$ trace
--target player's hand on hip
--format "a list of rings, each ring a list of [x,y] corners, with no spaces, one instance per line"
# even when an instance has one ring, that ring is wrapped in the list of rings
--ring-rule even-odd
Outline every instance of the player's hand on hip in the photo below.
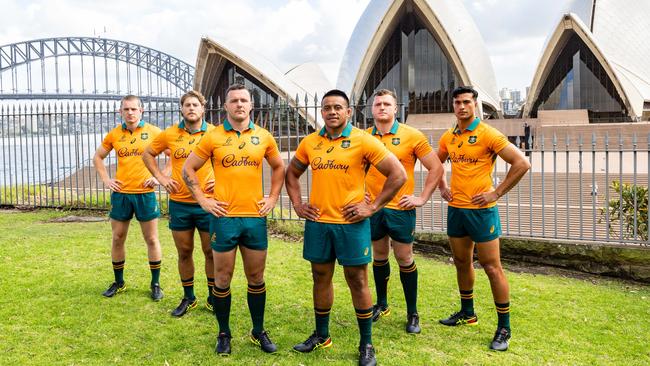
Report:
[[[453,197],[450,189],[448,188],[439,188],[440,196],[445,200],[449,202],[453,201]]]
[[[266,197],[256,203],[260,206],[259,213],[261,216],[265,216],[269,214],[271,210],[275,207],[278,198]]]
[[[400,208],[407,209],[412,209],[414,208],[423,206],[426,202],[426,200],[418,196],[410,195],[405,195],[400,198],[400,200],[398,204]]]
[[[200,205],[207,213],[211,214],[216,217],[222,217],[228,215],[227,206],[228,208],[228,203],[209,198],[201,201]]]
[[[368,203],[364,201],[356,203],[352,204],[349,204],[343,207],[343,211],[344,217],[346,221],[353,222],[357,222],[365,219],[371,216],[376,212],[372,204]]]
[[[160,185],[161,185],[165,188],[168,193],[177,193],[180,189],[180,184],[176,181],[169,177],[163,176],[165,177],[162,177],[158,180]]]
[[[308,203],[302,203],[293,206],[296,213],[299,217],[307,219],[312,221],[316,221],[320,215],[320,210],[316,207],[315,207]]]
[[[111,191],[116,192],[120,192],[123,184],[122,181],[115,179],[109,179],[108,181],[104,182],[104,185],[108,187]]]
[[[207,181],[205,185],[204,190],[207,193],[212,193],[214,192],[215,180],[213,179],[208,181]]]
[[[151,177],[147,179],[146,179],[143,184],[144,187],[147,188],[151,187],[152,188],[155,186],[160,184],[156,178],[155,177]]]
[[[485,192],[477,194],[472,197],[472,204],[479,206],[484,206],[490,203],[495,202],[498,198],[496,191],[492,191],[490,192]]]

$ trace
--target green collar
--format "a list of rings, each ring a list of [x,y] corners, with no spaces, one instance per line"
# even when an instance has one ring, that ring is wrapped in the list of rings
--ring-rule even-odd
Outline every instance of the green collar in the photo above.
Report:
[[[399,124],[397,120],[394,120],[394,122],[391,128],[387,134],[391,134],[395,135],[397,133],[399,126]],[[378,134],[381,135],[381,133],[377,130],[376,126],[374,126],[371,134],[374,135]]]
[[[352,125],[350,122],[346,122],[348,123],[339,136],[334,137],[329,135],[327,131],[325,126],[321,128],[320,132],[319,130],[319,135],[322,136],[328,135],[326,136],[331,139],[335,139],[341,137],[349,137],[351,133],[352,129]]]
[[[466,131],[474,131],[481,121],[480,122],[480,118],[476,117],[473,121],[465,130]],[[461,131],[457,123],[455,127],[453,133],[459,135],[464,131]]]
[[[139,124],[138,122],[137,128],[141,128],[144,127],[145,122],[142,120],[140,120]],[[126,130],[127,129],[127,125],[124,121],[122,124],[122,129]]]
[[[233,129],[233,128],[230,122],[226,119],[225,119],[223,123],[225,131],[232,131]],[[254,123],[253,123],[251,119],[249,122],[248,129],[255,129]]]

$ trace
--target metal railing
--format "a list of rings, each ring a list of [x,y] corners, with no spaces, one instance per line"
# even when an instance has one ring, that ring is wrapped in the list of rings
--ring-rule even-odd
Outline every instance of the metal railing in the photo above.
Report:
[[[513,236],[648,245],[648,172],[650,168],[650,136],[611,136],[595,127],[591,135],[534,136],[535,145],[530,140],[525,153],[532,165],[531,171],[498,203],[504,236]],[[0,206],[71,207],[105,210],[109,208],[109,192],[104,186],[92,166],[92,157],[102,138],[109,130],[119,124],[118,102],[97,101],[89,102],[70,101],[51,104],[43,102],[29,103],[5,103],[0,106]],[[276,137],[285,162],[289,161],[301,139],[319,125],[319,109],[315,99],[305,99],[302,105],[290,106],[283,102],[254,109],[252,116],[256,123],[268,129]],[[417,229],[445,232],[447,215],[446,204],[436,191],[430,201],[417,210]],[[179,120],[178,104],[160,102],[145,103],[144,119],[164,129]],[[298,221],[284,189],[272,217]],[[206,112],[207,119],[218,124],[225,116],[225,111],[209,103]],[[493,175],[495,184],[504,179],[509,166],[498,158]],[[427,172],[418,164],[415,171],[416,193],[421,191]],[[301,178],[304,198],[310,194],[310,171]],[[363,129],[373,122],[358,115],[351,119]],[[112,152],[105,162],[113,175],[116,162]],[[270,182],[270,170],[265,166],[263,183],[267,192]],[[161,206],[166,207],[166,192],[158,190]],[[437,138],[430,137],[432,146],[437,149]],[[517,136],[516,146],[526,146]],[[363,110],[363,106],[355,106],[354,111]]]

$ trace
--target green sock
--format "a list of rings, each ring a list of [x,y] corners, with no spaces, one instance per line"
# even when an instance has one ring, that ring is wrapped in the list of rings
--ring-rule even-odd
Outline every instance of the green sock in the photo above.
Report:
[[[469,315],[474,315],[473,300],[473,289],[469,290],[460,290],[461,304],[461,310],[464,314]]]
[[[510,304],[509,302],[503,303],[497,303],[495,302],[496,309],[498,317],[498,326],[499,328],[504,327],[510,330]]]
[[[400,280],[402,284],[403,289],[407,306],[407,313],[410,314],[417,313],[417,296],[418,274],[417,267],[414,260],[410,265],[406,266],[400,266]]]
[[[218,322],[219,328],[219,332],[223,332],[230,335],[231,333],[229,326],[229,319],[231,304],[231,294],[230,287],[223,289],[219,288],[215,286],[212,291],[214,298],[213,309]]]
[[[373,276],[374,278],[377,296],[377,304],[380,305],[387,306],[387,287],[390,276],[390,265],[388,259],[384,260],[373,260]]]
[[[182,284],[184,293],[184,298],[191,300],[193,300],[196,298],[194,292],[194,281],[193,277],[188,278],[190,279],[181,279]]]
[[[325,338],[329,337],[329,323],[331,308],[326,309],[322,309],[314,308],[316,325],[316,334],[321,337]]]
[[[124,272],[125,260],[117,262],[112,262],[113,270],[114,272],[115,282],[120,285],[124,284]]]
[[[253,325],[253,329],[252,331],[254,335],[260,334],[264,329],[263,325],[264,321],[264,317],[266,297],[266,291],[265,284],[263,283],[259,285],[248,284],[247,296],[247,300],[250,313]]]
[[[368,309],[355,309],[355,311],[359,328],[360,338],[360,345],[372,344],[372,307]]]
[[[214,297],[212,293],[212,289],[214,288],[214,278],[208,277],[207,276],[208,295],[208,303],[210,304],[214,303],[213,302]]]
[[[151,285],[158,284],[160,283],[160,277],[161,261],[149,261],[149,267],[151,271],[152,278],[151,281]]]

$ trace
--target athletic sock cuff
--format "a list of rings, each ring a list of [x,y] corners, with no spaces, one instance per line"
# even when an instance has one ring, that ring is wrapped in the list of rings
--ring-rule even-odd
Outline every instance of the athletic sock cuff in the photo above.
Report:
[[[223,298],[227,297],[231,295],[231,291],[229,285],[227,288],[221,289],[223,288],[213,287],[212,290],[212,295],[218,298]]]
[[[316,316],[327,316],[330,314],[331,310],[331,308],[324,309],[314,308],[314,313],[315,311]]]
[[[357,309],[355,308],[356,317],[359,319],[368,319],[372,318],[372,313],[373,315],[372,308],[373,307],[366,309]]]
[[[375,260],[377,259],[373,260],[373,266],[383,266],[388,264],[389,262],[389,260],[388,259],[382,260]]]
[[[407,273],[415,272],[417,270],[417,266],[416,265],[414,260],[410,265],[404,266],[399,266],[400,272]]]
[[[265,293],[266,291],[265,283],[261,283],[263,284],[256,285],[248,284],[247,292],[252,295],[261,294]]]

